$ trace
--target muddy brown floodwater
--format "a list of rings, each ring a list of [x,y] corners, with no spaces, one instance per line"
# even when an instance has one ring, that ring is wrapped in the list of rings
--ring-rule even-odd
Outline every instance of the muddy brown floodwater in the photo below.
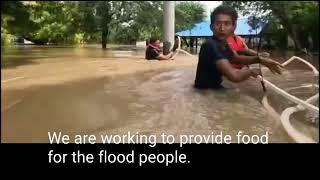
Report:
[[[133,47],[114,47],[104,50],[97,46],[75,47],[51,47],[21,46],[2,50],[1,89],[1,136],[2,142],[49,142],[48,132],[62,132],[69,135],[80,134],[125,134],[129,131],[133,133],[137,132],[148,135],[161,135],[161,133],[171,134],[177,136],[183,134],[190,135],[218,133],[229,134],[234,137],[239,131],[249,135],[264,135],[267,131],[269,135],[269,143],[276,142],[294,142],[284,130],[280,122],[272,117],[261,104],[263,93],[259,82],[251,80],[238,84],[240,91],[236,91],[229,81],[225,85],[232,88],[224,91],[218,91],[208,90],[202,91],[194,89],[193,85],[197,61],[181,53],[174,61],[144,61],[144,51]],[[312,83],[311,72],[298,65],[285,72],[283,76],[273,75],[264,69],[265,78],[283,89],[299,86],[305,83]],[[293,104],[274,93],[268,92],[270,103],[279,113]],[[319,135],[319,127],[308,123],[296,124],[316,140]],[[312,89],[303,90],[292,93],[302,98],[308,98],[315,93]],[[295,121],[304,121],[308,113],[301,113],[294,117]]]

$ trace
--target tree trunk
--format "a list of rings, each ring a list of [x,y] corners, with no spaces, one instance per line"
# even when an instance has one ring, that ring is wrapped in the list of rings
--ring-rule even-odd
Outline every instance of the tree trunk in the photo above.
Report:
[[[290,35],[292,38],[294,42],[295,46],[295,51],[297,51],[301,49],[301,44],[299,40],[298,32],[294,31],[296,30],[292,28],[291,31]]]
[[[312,44],[313,42],[312,46],[312,50],[315,51],[319,51],[319,36],[318,32],[312,32],[311,36],[312,40]]]
[[[107,41],[108,31],[107,30],[103,30],[102,35],[102,48],[105,49],[106,49]]]
[[[249,48],[253,48],[251,40],[252,40],[252,37],[250,35],[248,42],[248,46]]]
[[[194,48],[194,38],[192,37],[190,37],[190,48]]]
[[[296,51],[300,49],[301,49],[301,41],[300,43],[298,33],[297,31],[294,26],[295,25],[292,25],[289,21],[287,17],[281,19],[281,16],[280,19],[283,22],[281,23],[287,31],[289,35],[292,39],[294,42],[295,49]]]

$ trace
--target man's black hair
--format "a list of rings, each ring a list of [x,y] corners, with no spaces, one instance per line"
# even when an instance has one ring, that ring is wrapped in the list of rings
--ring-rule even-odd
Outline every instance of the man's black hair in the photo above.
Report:
[[[156,37],[152,37],[151,39],[150,37],[149,43],[152,44],[156,42],[156,41],[160,39]]]
[[[211,14],[210,19],[211,17],[211,24],[214,24],[216,16],[222,14],[231,16],[232,22],[234,25],[237,20],[238,16],[238,15],[235,9],[229,6],[221,5],[214,9],[214,10]]]

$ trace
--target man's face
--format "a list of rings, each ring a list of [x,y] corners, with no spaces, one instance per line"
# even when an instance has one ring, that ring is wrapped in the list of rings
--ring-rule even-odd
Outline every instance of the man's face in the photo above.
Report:
[[[154,46],[159,47],[160,47],[160,40],[155,41],[152,45]]]
[[[211,24],[211,29],[217,37],[217,38],[221,40],[225,40],[232,34],[235,29],[235,24],[232,23],[232,19],[231,16],[223,14],[220,14],[216,16],[214,24]]]

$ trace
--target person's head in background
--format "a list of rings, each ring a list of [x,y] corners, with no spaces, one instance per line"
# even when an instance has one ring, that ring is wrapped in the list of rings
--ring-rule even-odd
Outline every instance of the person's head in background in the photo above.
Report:
[[[238,16],[237,12],[232,7],[221,5],[214,9],[214,10],[211,14],[210,19],[211,17],[211,23],[210,27],[216,37],[221,40],[226,40],[229,36],[233,34],[235,29],[236,29],[236,24]]]
[[[159,38],[154,37],[150,38],[149,43],[149,45],[151,45],[153,47],[158,49],[159,51],[160,49],[160,42]]]

